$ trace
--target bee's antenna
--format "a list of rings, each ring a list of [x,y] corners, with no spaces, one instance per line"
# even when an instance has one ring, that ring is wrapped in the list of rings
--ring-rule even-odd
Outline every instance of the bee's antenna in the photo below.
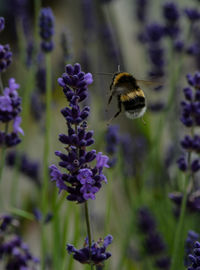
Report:
[[[113,73],[109,73],[99,72],[94,74],[99,75],[110,75],[108,76],[113,75]]]

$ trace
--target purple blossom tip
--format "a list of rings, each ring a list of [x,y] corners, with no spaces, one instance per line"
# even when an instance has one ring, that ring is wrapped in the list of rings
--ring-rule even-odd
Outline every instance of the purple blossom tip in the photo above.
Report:
[[[104,239],[104,246],[106,247],[111,244],[113,240],[113,236],[109,234],[110,235],[107,235]]]
[[[0,32],[4,30],[5,26],[5,21],[4,17],[0,17]]]
[[[21,121],[22,120],[20,116],[17,116],[14,120],[13,125],[13,129],[14,133],[17,133],[15,134],[20,133],[23,135],[24,135],[24,132],[22,128],[20,127]]]
[[[103,169],[103,167],[109,168],[109,165],[107,163],[109,159],[108,156],[104,155],[102,155],[102,152],[98,152],[100,153],[97,153],[96,158],[97,163],[96,166],[98,168]]]

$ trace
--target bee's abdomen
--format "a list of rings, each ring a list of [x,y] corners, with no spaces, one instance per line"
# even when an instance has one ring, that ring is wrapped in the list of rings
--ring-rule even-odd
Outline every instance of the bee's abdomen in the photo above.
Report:
[[[145,98],[141,96],[136,96],[132,99],[126,100],[127,101],[122,101],[123,105],[124,105],[124,109],[127,111],[141,109],[145,107]]]

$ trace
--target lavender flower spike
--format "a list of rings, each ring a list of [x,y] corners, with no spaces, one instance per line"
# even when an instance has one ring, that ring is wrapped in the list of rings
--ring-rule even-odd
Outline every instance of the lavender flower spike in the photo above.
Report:
[[[70,105],[61,110],[62,113],[67,123],[68,134],[59,134],[59,141],[65,145],[66,152],[64,153],[57,151],[55,153],[60,159],[59,166],[65,169],[63,174],[55,165],[50,165],[51,177],[53,181],[55,181],[60,193],[62,190],[68,193],[67,199],[71,201],[75,201],[79,203],[82,203],[90,199],[94,200],[97,192],[101,189],[102,183],[108,181],[103,173],[103,168],[108,166],[108,157],[99,153],[96,154],[96,150],[87,150],[87,147],[92,145],[94,142],[93,135],[93,131],[87,131],[87,124],[86,120],[91,109],[87,106],[80,108],[80,102],[86,99],[88,94],[88,85],[93,82],[92,74],[90,73],[85,74],[81,69],[80,63],[73,66],[68,64],[65,69],[67,71],[58,79],[58,83],[63,87],[63,91]],[[96,161],[96,166],[94,163],[95,159]]]
[[[52,40],[52,37],[54,33],[54,18],[52,10],[48,7],[49,8],[44,8],[41,10],[39,19],[40,35],[42,40],[41,45],[41,49],[45,52],[50,52],[53,50],[54,44]]]

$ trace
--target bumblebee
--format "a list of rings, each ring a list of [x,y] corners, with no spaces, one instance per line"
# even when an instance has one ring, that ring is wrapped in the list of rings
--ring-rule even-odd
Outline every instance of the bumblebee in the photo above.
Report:
[[[118,111],[112,118],[109,122],[114,118],[116,118],[122,111],[122,105],[124,108],[124,110],[127,117],[131,119],[134,119],[142,117],[146,111],[146,99],[143,90],[139,87],[140,83],[145,84],[147,85],[153,83],[149,81],[136,80],[130,73],[126,72],[118,72],[114,74],[110,88],[111,93],[109,98],[108,101],[108,107],[111,102],[113,96],[117,96],[118,102]]]

